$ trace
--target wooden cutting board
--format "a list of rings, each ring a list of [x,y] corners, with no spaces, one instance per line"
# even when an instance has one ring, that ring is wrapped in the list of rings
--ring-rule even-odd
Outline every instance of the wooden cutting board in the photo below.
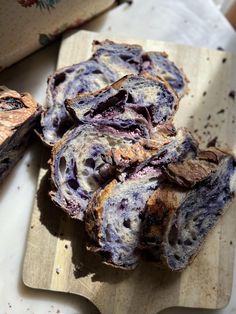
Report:
[[[158,270],[155,266],[144,262],[134,271],[117,270],[102,264],[98,257],[85,251],[83,227],[82,223],[70,220],[63,212],[52,204],[48,196],[49,186],[47,175],[46,157],[39,174],[38,189],[32,215],[23,270],[23,281],[29,287],[74,293],[85,297],[95,304],[102,313],[107,314],[144,313],[153,314],[165,308],[176,306],[216,309],[224,307],[228,303],[231,293],[233,270],[234,244],[236,235],[236,202],[233,203],[223,218],[209,236],[202,250],[191,266],[181,273],[171,273]],[[64,39],[61,46],[58,62],[58,68],[85,60],[91,56],[91,44],[94,39],[102,40],[108,38],[114,41],[141,44],[145,50],[167,51],[171,60],[175,61],[178,66],[182,67],[190,80],[190,92],[181,102],[175,121],[177,126],[187,126],[196,136],[201,138],[203,145],[214,139],[218,145],[231,147],[236,152],[235,122],[236,118],[236,101],[233,93],[236,88],[236,57],[226,52],[195,48],[150,40],[122,39],[109,35],[99,34],[85,31],[81,31]]]

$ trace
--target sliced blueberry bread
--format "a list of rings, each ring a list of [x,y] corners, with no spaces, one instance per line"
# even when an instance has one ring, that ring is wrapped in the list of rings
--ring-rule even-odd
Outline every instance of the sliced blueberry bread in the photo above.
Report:
[[[85,212],[85,220],[86,230],[90,239],[88,249],[92,251],[97,252],[103,257],[105,262],[114,266],[127,269],[131,269],[136,267],[140,259],[140,254],[137,250],[139,244],[142,221],[147,201],[152,194],[162,183],[164,178],[161,167],[171,162],[176,162],[186,158],[194,158],[198,149],[195,140],[188,133],[180,129],[175,138],[158,150],[156,154],[143,162],[137,167],[128,170],[125,176],[124,172],[118,180],[114,180],[103,188],[99,189],[92,197]],[[154,157],[158,163],[152,163]]]
[[[141,76],[129,75],[112,84],[111,86],[94,93],[79,95],[74,99],[65,101],[67,108],[75,117],[79,122],[88,123],[113,123],[114,125],[124,123],[133,123],[145,125],[151,129],[155,126],[162,124],[173,118],[178,106],[178,97],[168,84],[168,83],[158,78],[154,79],[148,75]]]
[[[233,157],[216,149],[201,152],[196,160],[168,165],[169,169],[166,177],[171,179],[172,183],[167,181],[154,192],[148,200],[142,224],[141,242],[140,247],[148,258],[156,262],[162,267],[175,271],[182,270],[191,263],[193,259],[197,254],[210,231],[216,224],[219,219],[224,213],[228,205],[234,196],[235,186],[235,176],[236,164]]]
[[[55,72],[48,80],[47,97],[41,120],[42,132],[43,133],[42,138],[48,145],[52,145],[58,141],[69,128],[73,126],[73,122],[65,108],[64,104],[65,98],[74,98],[78,93],[91,92],[97,90],[107,85],[115,80],[110,70],[104,67],[93,60],[89,60],[84,62],[63,68]]]
[[[58,141],[69,128],[73,126],[73,122],[70,117],[64,106],[65,99],[74,98],[77,94],[89,92],[94,92],[116,81],[126,75],[131,74],[149,73],[155,77],[160,77],[165,78],[176,91],[178,95],[182,95],[186,89],[187,82],[183,73],[162,53],[157,53],[157,55],[164,56],[162,62],[156,57],[151,58],[152,62],[147,61],[141,46],[137,45],[120,44],[107,40],[102,42],[94,41],[93,46],[93,54],[90,60],[60,69],[48,78],[47,99],[43,112],[41,121],[42,129],[42,138],[45,143],[52,145]],[[164,70],[159,71],[158,68],[164,67]]]
[[[2,181],[14,165],[22,156],[29,141],[30,132],[33,128],[40,113],[38,105],[29,93],[21,93],[11,90],[4,86],[0,86],[0,181]]]
[[[180,140],[183,135],[179,130],[177,137],[173,126],[169,124],[158,129],[153,134],[153,139],[149,138],[143,138],[139,136],[131,130],[125,128],[118,130],[106,125],[99,125],[95,126],[85,124],[71,130],[66,133],[61,140],[56,143],[52,149],[51,170],[51,176],[53,184],[53,190],[51,193],[52,200],[66,211],[73,218],[82,219],[88,202],[93,192],[113,178],[119,175],[128,167],[136,165],[157,153],[161,147],[165,146],[169,143]]]
[[[51,169],[52,179],[55,190],[51,192],[51,196],[54,202],[60,206],[73,218],[82,219],[88,202],[93,192],[113,178],[126,167],[134,163],[141,161],[155,153],[160,142],[142,139],[123,129],[123,132],[119,132],[111,127],[99,125],[98,126],[86,125],[82,125],[67,132],[62,139],[58,143],[54,145],[52,152]],[[163,138],[162,136],[162,141],[168,141]]]

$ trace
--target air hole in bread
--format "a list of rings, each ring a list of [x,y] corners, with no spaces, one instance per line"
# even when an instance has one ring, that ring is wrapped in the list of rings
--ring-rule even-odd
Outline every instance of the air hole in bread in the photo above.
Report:
[[[6,158],[2,160],[1,163],[9,164],[8,163],[10,162],[10,158]]]
[[[187,239],[184,241],[184,245],[189,246],[190,246],[194,243],[189,239]]]
[[[175,259],[179,261],[181,259],[179,255],[175,254],[174,255]]]
[[[95,167],[95,162],[93,158],[88,158],[87,160],[86,158],[84,165],[87,167],[94,169]]]
[[[123,223],[124,227],[129,228],[131,228],[131,222],[129,218],[128,219],[124,219]]]
[[[21,100],[11,97],[5,97],[0,99],[0,111],[7,111],[20,109],[24,107],[26,107]],[[34,120],[33,121],[34,123]]]
[[[66,75],[65,73],[61,73],[57,74],[54,78],[54,88],[55,88],[60,84],[65,81]]]
[[[168,238],[169,242],[170,245],[173,246],[176,244],[177,240],[178,233],[178,229],[176,225],[173,225],[171,228]]]
[[[64,157],[63,157],[60,159],[59,168],[62,176],[64,176],[66,168],[66,161]]]
[[[68,179],[68,184],[73,190],[77,190],[79,186],[78,182],[76,182],[78,181],[74,179],[70,179],[69,181]]]

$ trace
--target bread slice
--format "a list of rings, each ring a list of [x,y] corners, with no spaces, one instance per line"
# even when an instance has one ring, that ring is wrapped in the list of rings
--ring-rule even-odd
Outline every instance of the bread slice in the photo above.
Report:
[[[2,181],[16,163],[22,156],[29,141],[30,133],[35,124],[40,112],[37,102],[33,99],[31,95],[27,93],[19,93],[4,86],[0,86],[0,181]]]
[[[176,183],[168,183],[164,184],[157,189],[148,200],[143,222],[142,224],[141,241],[140,247],[148,258],[156,262],[161,266],[173,271],[180,271],[190,264],[199,251],[203,243],[210,231],[216,224],[219,219],[224,213],[229,203],[233,198],[235,189],[235,183],[236,165],[233,157],[216,149],[200,153],[194,165],[191,160],[192,173],[184,160],[183,164],[175,164],[171,176],[171,181]],[[184,176],[184,167],[186,174]]]
[[[47,145],[52,145],[58,141],[69,128],[73,126],[73,122],[65,108],[64,105],[65,98],[74,98],[78,93],[91,92],[102,88],[115,80],[111,71],[99,64],[94,60],[89,60],[84,62],[63,68],[57,71],[48,78],[47,97],[41,120],[42,130],[42,138]]]
[[[133,164],[138,163],[155,154],[159,148],[173,140],[174,134],[163,128],[155,136],[155,140],[140,138],[132,130],[122,129],[118,130],[106,125],[99,125],[95,126],[89,125],[82,125],[66,133],[61,140],[56,143],[52,149],[51,172],[51,176],[54,188],[51,194],[52,200],[61,207],[73,218],[82,219],[88,202],[93,192],[113,178],[120,174],[124,169]]]
[[[140,255],[137,251],[140,235],[142,219],[147,202],[151,194],[156,190],[163,180],[163,176],[161,167],[171,162],[178,161],[189,156],[195,156],[197,148],[193,146],[195,142],[185,130],[179,130],[176,136],[179,140],[173,139],[167,144],[162,147],[155,155],[155,159],[151,157],[141,164],[141,167],[128,168],[127,174],[119,177],[120,181],[114,180],[103,188],[99,189],[90,200],[88,207],[85,213],[85,220],[86,230],[90,239],[90,243],[88,245],[88,249],[98,253],[103,256],[105,262],[114,266],[127,269],[132,269],[136,267],[140,259]],[[160,161],[155,164],[153,161]]]
[[[140,73],[148,73],[154,77],[160,77],[166,80],[175,91],[180,98],[184,96],[188,90],[187,86],[188,80],[183,71],[176,66],[173,62],[168,59],[168,54],[165,52],[147,52],[142,55],[141,69]]]
[[[170,86],[165,82],[159,79],[154,79],[148,75],[142,76],[137,76],[129,75],[112,84],[112,85],[94,93],[89,94],[79,95],[74,99],[66,101],[66,107],[79,122],[88,123],[107,123],[109,121],[118,126],[122,123],[131,123],[135,121],[138,124],[145,125],[151,129],[156,126],[172,120],[173,116],[177,109],[178,105],[178,98]]]
[[[136,75],[147,72],[156,77],[166,78],[179,95],[183,95],[186,90],[186,80],[184,75],[172,62],[168,60],[167,55],[163,53],[156,53],[164,57],[162,62],[157,61],[158,57],[155,57],[155,53],[148,53],[150,56],[154,54],[153,61],[147,63],[146,58],[141,46],[137,45],[121,44],[115,43],[108,40],[100,42],[94,40],[93,47],[93,56],[87,61],[60,69],[48,78],[47,97],[46,103],[44,107],[41,121],[42,129],[42,140],[47,144],[52,146],[60,139],[67,130],[73,126],[73,122],[70,117],[64,106],[65,99],[75,98],[77,94],[97,91],[129,74]],[[164,63],[164,72],[157,69],[161,67]]]

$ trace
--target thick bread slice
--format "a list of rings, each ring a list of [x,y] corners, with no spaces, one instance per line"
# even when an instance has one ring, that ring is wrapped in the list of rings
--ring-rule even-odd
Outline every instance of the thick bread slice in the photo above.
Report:
[[[203,156],[208,156],[207,162],[205,158],[203,169],[201,156],[195,161],[194,170],[191,175],[186,167],[187,176],[188,180],[183,182],[183,169],[181,165],[180,171],[172,172],[171,180],[180,185],[169,184],[163,185],[157,190],[153,194],[148,201],[143,221],[140,247],[152,260],[157,262],[161,266],[174,271],[182,270],[188,266],[199,251],[210,230],[215,226],[219,218],[225,211],[229,202],[232,200],[235,189],[235,182],[236,166],[234,158],[231,155],[225,154],[215,149],[208,152],[203,152]],[[197,161],[199,164],[199,175],[197,175]],[[179,167],[175,164],[175,170]],[[214,155],[213,160],[210,155]]]
[[[111,71],[93,60],[89,60],[84,62],[63,68],[57,71],[48,78],[47,97],[41,120],[42,130],[43,133],[42,138],[47,145],[52,145],[59,140],[68,129],[73,126],[73,122],[65,108],[64,104],[65,98],[74,98],[78,93],[91,92],[102,88],[115,80],[115,78]]]
[[[51,193],[52,200],[66,211],[72,218],[82,219],[88,202],[93,192],[97,190],[102,185],[121,173],[125,168],[135,163],[138,163],[155,154],[160,147],[167,144],[172,141],[174,137],[173,133],[163,128],[155,136],[155,140],[141,138],[131,131],[124,129],[119,131],[109,126],[105,126],[99,125],[95,126],[89,125],[82,125],[66,133],[61,140],[56,143],[52,150],[51,173],[54,189]]]
[[[182,96],[186,88],[186,81],[185,77],[181,71],[177,69],[173,62],[169,61],[166,54],[162,53],[147,53],[153,61],[147,61],[141,46],[137,45],[120,44],[107,40],[102,42],[94,41],[93,46],[93,55],[91,59],[87,61],[60,69],[48,78],[47,99],[43,112],[41,121],[42,129],[42,140],[49,145],[52,145],[58,141],[69,128],[73,126],[73,122],[70,117],[64,106],[65,99],[74,98],[78,94],[88,92],[94,92],[112,83],[126,75],[131,74],[138,74],[147,72],[156,77],[166,78],[178,94]],[[155,54],[162,56],[163,61],[159,62]],[[159,70],[164,63],[164,70]]]
[[[175,64],[168,59],[168,54],[164,52],[147,52],[142,55],[141,70],[141,74],[146,72],[155,77],[160,77],[166,80],[175,91],[180,98],[184,96],[187,91],[187,86],[188,80],[182,70],[178,68]]]
[[[107,123],[107,121],[112,121],[115,126],[125,122],[130,123],[136,122],[137,124],[146,125],[151,129],[153,127],[172,120],[173,116],[177,109],[178,105],[178,98],[170,86],[165,82],[159,79],[154,79],[148,75],[142,76],[137,76],[129,75],[114,83],[109,87],[107,87],[98,92],[94,93],[81,95],[71,100],[66,100],[66,107],[77,120],[84,123]]]
[[[148,159],[150,163],[145,162],[142,167],[135,167],[124,176],[124,174],[119,177],[121,182],[114,180],[103,189],[99,189],[92,198],[85,213],[86,230],[91,241],[87,247],[91,250],[100,253],[104,258],[105,262],[114,266],[127,269],[131,269],[136,267],[140,258],[140,254],[136,251],[138,247],[142,220],[147,201],[152,193],[160,185],[164,178],[160,167],[171,162],[178,161],[187,156],[194,156],[198,147],[194,147],[195,141],[188,136],[183,130],[179,130],[178,141],[173,139],[156,152],[156,160],[159,160],[158,165],[151,165],[152,157]],[[186,141],[192,141],[191,145],[185,145]]]
[[[40,111],[37,102],[33,99],[31,95],[27,93],[23,93],[19,94],[18,92],[11,90],[4,86],[0,86],[0,182],[9,173],[11,169],[14,165],[22,156],[27,145],[29,140],[30,132],[35,125],[36,119],[39,115]]]
[[[70,117],[64,106],[64,102],[66,98],[73,98],[78,94],[88,92],[93,92],[99,90],[127,74],[137,73],[137,64],[140,60],[139,56],[142,50],[140,46],[132,45],[116,44],[109,41],[100,42],[94,41],[93,48],[94,54],[90,60],[60,69],[48,78],[47,97],[46,103],[41,121],[43,135],[42,138],[47,145],[52,145],[57,142],[70,127],[73,126],[73,122]]]

